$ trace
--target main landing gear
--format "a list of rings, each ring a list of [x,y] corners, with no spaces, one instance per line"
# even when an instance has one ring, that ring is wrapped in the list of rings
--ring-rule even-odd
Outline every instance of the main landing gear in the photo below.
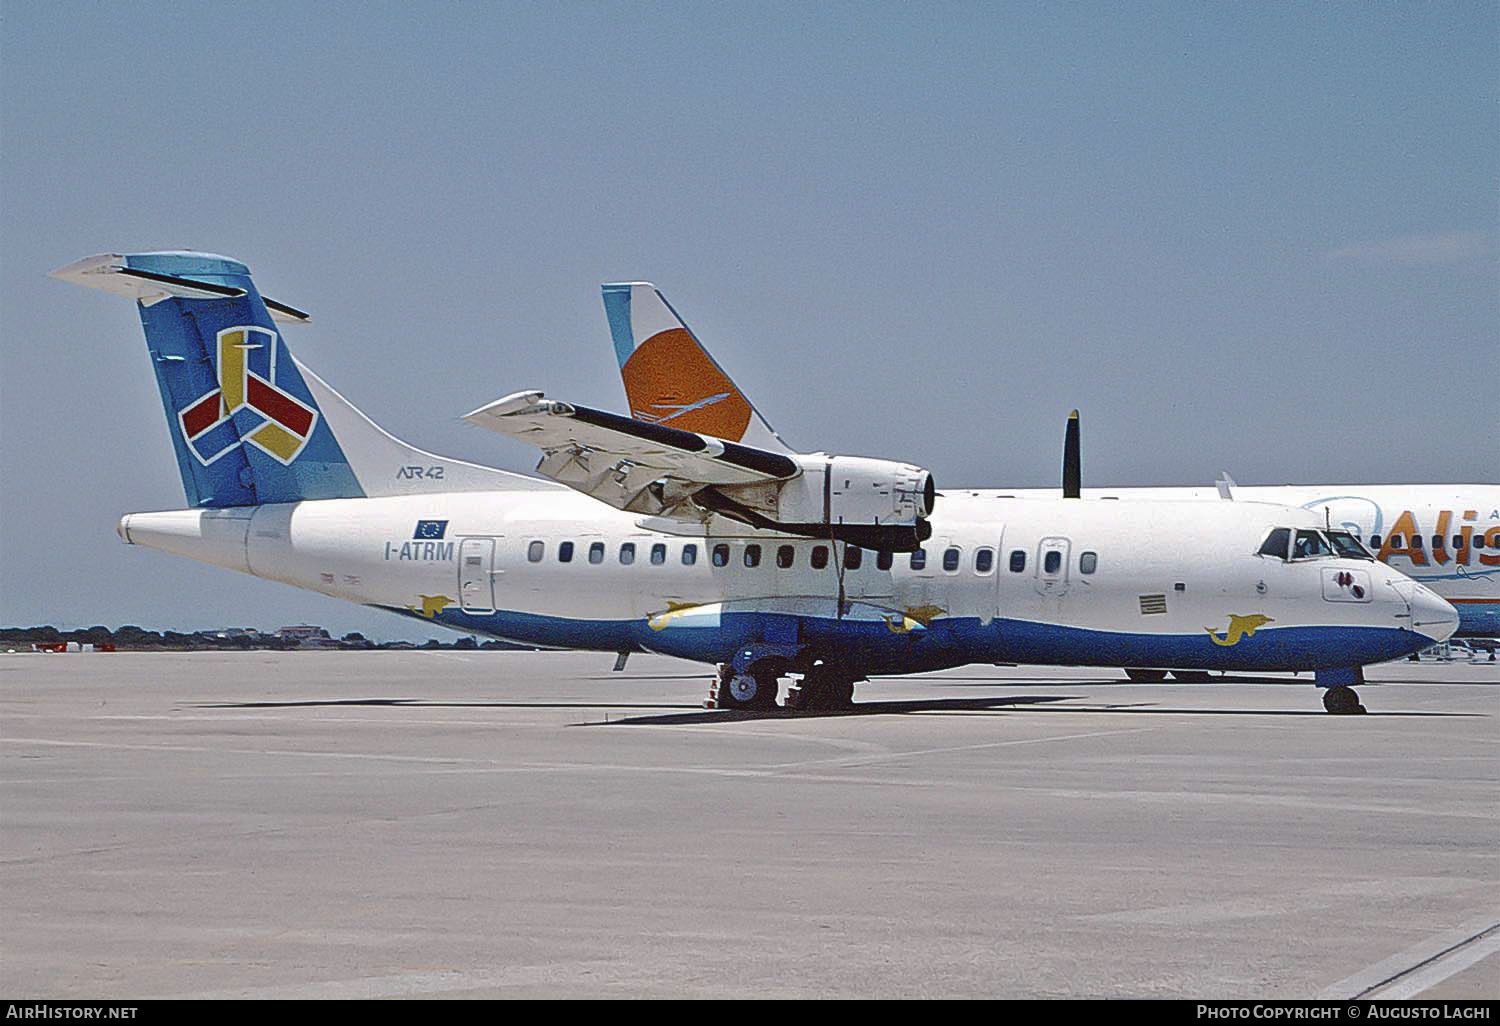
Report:
[[[708,708],[747,710],[765,710],[777,708],[780,668],[759,663],[743,671],[737,671],[729,664],[720,664],[714,683],[710,687],[709,696],[704,705]]]
[[[829,711],[847,709],[852,705],[855,683],[854,677],[817,659],[804,671],[781,659],[762,659],[742,671],[721,663],[705,704],[707,708],[746,710],[769,710],[777,708],[780,677],[788,673],[800,673],[802,678],[787,689],[785,708],[795,711]]]
[[[826,664],[819,662],[804,675],[801,681],[789,688],[786,705],[788,709],[808,711],[830,711],[847,709],[852,706],[855,684],[853,677],[838,671]]]

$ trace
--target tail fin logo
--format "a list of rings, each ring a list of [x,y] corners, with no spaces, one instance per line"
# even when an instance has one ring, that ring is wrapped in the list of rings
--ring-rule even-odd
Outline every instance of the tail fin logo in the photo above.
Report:
[[[218,389],[196,399],[177,415],[185,442],[202,464],[208,466],[245,442],[285,465],[290,465],[305,448],[317,423],[318,411],[278,386],[278,335],[273,331],[250,324],[222,329],[217,335]]]
[[[732,441],[742,440],[753,414],[749,403],[686,330],[672,327],[648,337],[631,354],[620,369],[632,415],[648,422],[659,423]]]

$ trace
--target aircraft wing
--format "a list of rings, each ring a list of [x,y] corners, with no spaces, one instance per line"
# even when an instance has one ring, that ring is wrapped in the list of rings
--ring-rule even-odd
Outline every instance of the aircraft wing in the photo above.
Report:
[[[706,488],[764,485],[785,482],[803,473],[798,461],[786,455],[548,398],[540,391],[526,391],[507,396],[465,415],[467,421],[541,448],[543,454],[537,472],[619,509],[653,515],[671,515]]]

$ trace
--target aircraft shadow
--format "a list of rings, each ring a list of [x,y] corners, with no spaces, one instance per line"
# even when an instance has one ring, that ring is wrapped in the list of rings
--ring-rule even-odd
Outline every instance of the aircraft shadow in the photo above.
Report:
[[[500,708],[566,709],[659,709],[666,708],[701,709],[701,704],[668,703],[664,702],[606,703],[590,701],[566,702],[448,702],[411,698],[367,698],[363,699],[193,703],[190,708],[213,709],[256,709],[342,707],[397,707],[418,709],[463,708],[475,709]]]
[[[851,707],[833,710],[789,710],[781,706],[764,710],[722,710],[698,709],[692,712],[626,717],[603,724],[580,724],[586,726],[650,725],[661,726],[802,719],[806,718],[892,715],[1016,713],[1087,714],[1115,713],[1137,715],[1279,717],[1306,717],[1329,718],[1329,714],[1320,708],[1292,709],[1191,709],[1159,706],[1156,702],[1062,705],[1056,703],[1079,701],[1080,696],[1004,696],[985,698],[951,698],[924,700],[855,702]],[[1417,711],[1388,711],[1372,710],[1358,719],[1381,718],[1475,718],[1484,714]]]
[[[662,715],[628,717],[613,721],[608,725],[684,725],[708,722],[735,722],[823,717],[839,717],[950,712],[985,713],[1025,705],[1066,701],[1073,696],[1001,696],[986,698],[957,698],[925,700],[856,702],[848,708],[828,710],[790,710],[780,705],[773,709],[747,710],[700,709],[691,713],[674,713]]]

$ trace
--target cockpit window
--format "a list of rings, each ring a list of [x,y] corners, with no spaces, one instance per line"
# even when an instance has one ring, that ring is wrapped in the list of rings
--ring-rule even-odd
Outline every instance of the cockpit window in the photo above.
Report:
[[[1373,561],[1374,557],[1359,541],[1351,532],[1343,531],[1328,531],[1327,536],[1338,556],[1343,558]]]
[[[1277,528],[1272,530],[1263,543],[1259,550],[1259,554],[1274,557],[1285,560],[1287,556],[1291,532],[1289,528]]]
[[[1297,530],[1293,547],[1292,559],[1301,559],[1331,556],[1333,552],[1328,542],[1320,532],[1312,530]]]

